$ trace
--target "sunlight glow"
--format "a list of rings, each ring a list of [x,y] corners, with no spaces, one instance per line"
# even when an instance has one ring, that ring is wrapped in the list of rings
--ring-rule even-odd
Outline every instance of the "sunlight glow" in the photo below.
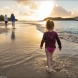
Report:
[[[38,10],[37,9],[37,13],[39,17],[37,18],[41,19],[45,19],[44,18],[49,16],[54,6],[54,5],[53,1],[43,1]]]

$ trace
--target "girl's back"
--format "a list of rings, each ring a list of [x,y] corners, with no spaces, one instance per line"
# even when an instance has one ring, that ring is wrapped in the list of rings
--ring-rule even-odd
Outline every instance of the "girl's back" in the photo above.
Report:
[[[55,43],[56,43],[56,39],[58,36],[56,32],[55,31],[49,32],[50,31],[46,32],[45,31],[43,38],[44,43],[45,41],[45,48],[48,47],[56,48]],[[42,45],[42,44],[41,43],[41,45]]]

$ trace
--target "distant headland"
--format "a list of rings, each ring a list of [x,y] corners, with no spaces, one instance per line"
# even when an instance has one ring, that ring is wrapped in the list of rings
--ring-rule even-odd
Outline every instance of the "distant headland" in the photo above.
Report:
[[[49,19],[50,20],[63,21],[78,21],[78,17],[68,18],[56,17],[48,17],[43,20],[44,21],[45,21]]]

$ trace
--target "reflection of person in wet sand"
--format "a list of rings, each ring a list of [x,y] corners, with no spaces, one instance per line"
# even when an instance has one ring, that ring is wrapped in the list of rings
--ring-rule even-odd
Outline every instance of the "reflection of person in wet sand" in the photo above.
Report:
[[[11,39],[14,40],[15,38],[15,29],[12,29]]]

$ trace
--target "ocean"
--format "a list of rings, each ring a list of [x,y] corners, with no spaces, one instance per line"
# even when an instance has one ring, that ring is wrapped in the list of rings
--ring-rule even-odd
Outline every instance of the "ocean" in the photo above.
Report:
[[[60,38],[64,39],[75,42],[78,42],[78,21],[54,21],[55,26],[54,30],[59,34]],[[46,22],[44,21],[45,22],[40,22],[41,25],[44,30],[46,27]]]

